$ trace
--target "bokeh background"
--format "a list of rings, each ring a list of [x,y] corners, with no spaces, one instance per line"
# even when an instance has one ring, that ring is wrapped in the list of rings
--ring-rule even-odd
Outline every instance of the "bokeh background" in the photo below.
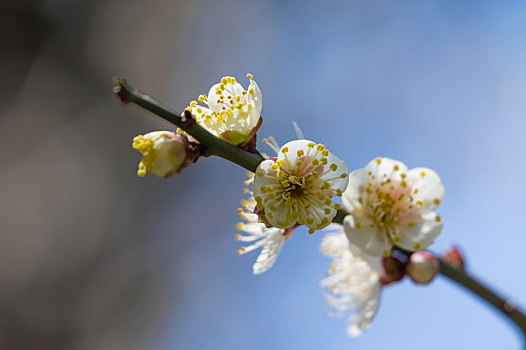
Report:
[[[293,138],[291,120],[300,123],[306,137],[325,144],[354,170],[378,155],[400,159],[410,167],[427,166],[441,174],[447,193],[439,211],[446,226],[433,248],[437,253],[456,243],[463,249],[469,269],[521,304],[526,305],[524,202],[526,195],[526,3],[521,1],[391,0],[262,1],[102,0],[1,0],[0,5],[0,157],[0,349],[152,350],[185,349],[444,349],[516,349],[522,346],[518,333],[503,318],[442,277],[422,288],[406,280],[383,291],[380,309],[371,328],[358,339],[350,340],[345,333],[345,319],[328,318],[318,284],[329,262],[317,249],[322,233],[309,236],[303,228],[296,231],[273,268],[259,277],[250,273],[256,254],[235,256],[240,244],[233,239],[245,171],[220,159],[202,159],[171,180],[135,177],[139,154],[130,147],[134,135],[171,126],[133,107],[122,107],[111,94],[111,76],[120,75],[179,111],[224,75],[233,75],[243,82],[245,73],[253,73],[263,92],[263,124],[259,137],[273,135],[281,144]]]

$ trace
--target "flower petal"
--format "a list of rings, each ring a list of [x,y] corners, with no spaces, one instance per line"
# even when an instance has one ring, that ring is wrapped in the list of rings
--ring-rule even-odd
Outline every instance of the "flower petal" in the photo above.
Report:
[[[285,202],[279,197],[272,198],[266,193],[265,186],[280,185],[279,179],[275,175],[275,171],[270,168],[275,163],[273,160],[267,159],[260,163],[256,171],[254,180],[253,193],[255,199],[258,204],[257,208],[261,210],[265,209],[265,216],[270,224],[275,227],[283,228],[287,228],[291,226],[284,227],[278,223],[282,217],[287,217],[289,209],[285,207]]]
[[[381,258],[377,256],[373,256],[366,253],[362,250],[356,245],[350,242],[349,243],[349,248],[351,252],[352,256],[361,258],[363,260],[374,270],[379,274],[383,274],[385,272],[384,271]]]
[[[331,187],[334,189],[338,189],[344,192],[348,186],[349,181],[348,170],[344,162],[339,158],[331,153],[326,156],[327,162],[327,168],[335,167],[333,168],[337,170],[330,171],[326,174],[320,177],[323,180],[330,181]]]
[[[262,108],[262,94],[260,89],[257,83],[252,79],[250,79],[250,83],[248,87],[248,89],[249,93],[252,88],[253,90],[253,94],[248,93],[248,102],[253,104],[257,112],[257,116],[258,118],[261,114]]]
[[[370,297],[364,302],[360,306],[357,313],[353,314],[350,318],[347,327],[347,333],[351,338],[355,338],[359,336],[363,331],[369,327],[377,311],[379,305],[381,288],[378,276],[370,276],[377,281],[372,281],[372,285]]]
[[[349,311],[353,312],[348,321],[347,332],[350,337],[355,337],[361,334],[370,324],[377,310],[379,302],[381,287],[379,275],[384,271],[379,272],[371,268],[369,262],[363,259],[366,255],[350,244],[344,232],[340,231],[330,234],[326,234],[322,239],[319,250],[324,254],[331,256],[332,260],[326,277],[320,282],[321,286],[327,288],[326,299],[327,303],[332,309],[331,315],[339,316]],[[382,259],[378,257],[368,257],[368,260],[376,260],[375,265],[379,265]]]
[[[223,99],[227,99],[229,95],[235,102],[235,98],[239,95],[242,95],[243,88],[241,84],[237,83],[231,84],[230,83],[226,84],[218,83],[213,85],[210,89],[208,95],[208,99],[207,99],[209,107],[215,111],[220,112],[222,107],[221,104],[221,96],[224,96]],[[218,94],[217,92],[221,85],[225,85],[225,90],[222,90],[222,94]]]
[[[245,232],[255,236],[254,240],[255,238],[260,237],[265,235],[267,230],[265,227],[265,225],[260,223],[255,222],[253,223],[241,224],[241,225],[240,229]],[[257,220],[257,215],[256,218]]]
[[[364,252],[373,256],[381,256],[386,251],[390,251],[392,247],[392,243],[386,239],[385,235],[376,226],[370,227],[372,226],[371,222],[361,220],[357,221],[354,215],[353,214],[345,216],[344,225],[345,232],[349,241],[357,246]]]
[[[253,267],[253,274],[260,274],[268,270],[275,262],[284,240],[283,230],[275,229],[270,229],[267,233],[268,237]]]
[[[405,227],[400,230],[401,241],[396,244],[404,249],[412,251],[427,248],[438,236],[441,233],[443,225],[441,219],[433,212],[430,211],[423,214],[420,221],[416,222],[414,226],[410,228],[409,227]]]
[[[364,189],[364,183],[366,179],[367,172],[368,171],[364,168],[352,171],[349,175],[349,183],[347,188],[343,194],[342,199],[343,206],[348,212],[352,212],[353,208],[357,206],[361,208],[361,204],[358,201],[359,197],[361,197]]]
[[[407,168],[405,164],[399,161],[393,159],[387,158],[376,158],[368,163],[364,169],[366,173],[370,172],[376,179],[381,181],[384,179],[392,178],[393,176],[399,174],[407,172]]]
[[[208,131],[216,136],[218,136],[222,133],[226,131],[226,127],[224,123],[219,121],[214,117],[207,117],[212,115],[212,110],[208,108],[199,105],[194,107],[188,107],[191,111],[192,115],[200,125]],[[193,140],[193,137],[190,138]]]
[[[420,200],[424,203],[422,207],[425,209],[432,210],[436,209],[442,200],[444,193],[444,187],[438,174],[431,169],[425,168],[413,168],[407,174],[407,182],[412,186],[414,194],[413,196],[415,200]]]
[[[239,255],[245,254],[257,249],[262,248],[260,253],[253,266],[253,274],[260,274],[266,271],[274,264],[282,244],[292,233],[292,229],[288,230],[284,230],[275,228],[267,228],[264,223],[254,222],[258,219],[258,215],[254,213],[255,206],[256,202],[252,196],[248,200],[241,201],[242,207],[238,211],[240,215],[247,223],[240,223],[236,225],[237,230],[244,231],[245,234],[236,234],[235,239],[242,242],[253,242],[248,246],[243,247],[236,252]]]
[[[295,167],[294,162],[298,157],[298,151],[303,151],[308,148],[308,144],[313,142],[306,140],[294,140],[285,144],[281,149],[277,156],[277,160],[283,160],[286,164],[287,160],[291,162],[290,167],[293,168]]]
[[[305,227],[306,226],[315,230],[318,230],[328,226],[335,215],[337,211],[332,206],[318,207],[311,206],[307,211],[306,209],[307,217],[300,216],[303,220],[307,220],[307,218],[313,219],[313,223],[305,223]]]

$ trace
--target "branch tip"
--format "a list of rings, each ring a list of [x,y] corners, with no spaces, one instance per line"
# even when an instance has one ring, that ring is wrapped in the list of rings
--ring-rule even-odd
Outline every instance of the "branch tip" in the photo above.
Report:
[[[120,77],[115,77],[113,80],[114,85],[112,89],[112,91],[116,97],[121,103],[126,104],[130,103],[129,93],[127,89],[127,84],[126,80]]]

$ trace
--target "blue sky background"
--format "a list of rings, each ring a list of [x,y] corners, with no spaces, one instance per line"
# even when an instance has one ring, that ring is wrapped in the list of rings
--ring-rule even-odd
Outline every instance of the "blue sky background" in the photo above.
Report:
[[[167,76],[176,97],[174,106],[184,107],[186,101],[205,91],[224,74],[241,78],[250,71],[263,91],[263,123],[259,136],[274,135],[281,144],[293,139],[291,120],[298,122],[307,138],[323,143],[347,163],[349,169],[360,168],[376,156],[394,157],[411,167],[426,166],[440,173],[447,192],[438,212],[444,220],[444,231],[432,247],[437,253],[456,243],[464,251],[468,269],[518,302],[526,306],[526,278],[523,255],[526,238],[523,226],[526,165],[526,137],[526,3],[513,1],[331,1],[207,2],[195,6],[193,20],[187,23],[185,41],[173,50],[177,68]],[[350,340],[345,333],[345,319],[325,318],[326,308],[317,285],[330,261],[317,251],[322,233],[311,236],[299,228],[284,247],[275,267],[259,277],[250,275],[256,252],[239,257],[234,254],[239,245],[233,238],[238,200],[242,198],[243,170],[217,159],[203,159],[170,182],[150,178],[160,193],[177,192],[176,199],[170,194],[149,209],[148,229],[157,232],[159,253],[166,258],[166,273],[178,272],[171,285],[179,297],[166,305],[165,320],[155,341],[157,349],[279,349],[284,348],[371,349],[388,347],[409,349],[520,348],[519,334],[500,315],[440,276],[429,286],[417,286],[407,280],[383,290],[380,308],[372,327],[358,339]],[[183,189],[175,183],[192,180],[200,182],[199,188]],[[173,230],[191,230],[191,238],[181,242]],[[194,223],[186,220],[196,212],[203,214]],[[180,88],[187,80],[192,88]]]

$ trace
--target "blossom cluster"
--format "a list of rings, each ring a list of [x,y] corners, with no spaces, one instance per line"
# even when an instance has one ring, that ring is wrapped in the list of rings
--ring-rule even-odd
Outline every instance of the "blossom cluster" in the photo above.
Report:
[[[320,282],[332,314],[339,315],[350,313],[347,331],[350,337],[357,337],[369,326],[377,311],[382,289],[408,275],[415,283],[429,283],[438,271],[438,263],[433,255],[422,250],[430,246],[442,231],[442,218],[434,212],[442,201],[444,188],[437,173],[427,168],[408,169],[402,162],[387,158],[375,158],[362,168],[349,172],[345,163],[320,143],[304,139],[301,130],[293,123],[297,139],[279,146],[272,137],[262,140],[277,153],[271,157],[264,155],[264,160],[247,175],[245,194],[249,194],[238,210],[242,220],[236,227],[241,233],[235,234],[235,239],[248,244],[237,251],[240,256],[261,248],[253,268],[253,274],[261,274],[273,266],[284,243],[289,240],[296,229],[304,225],[310,234],[320,230],[333,230],[321,239],[320,251],[332,259],[326,277]],[[250,82],[246,90],[232,77],[224,77],[210,89],[208,95],[202,94],[185,109],[199,125],[218,138],[242,149],[257,152],[254,147],[257,131],[261,125],[262,93],[252,76],[248,74]],[[197,159],[199,155],[198,141],[181,129],[174,131],[160,131],[137,136],[132,146],[143,154],[143,159],[139,164],[138,175],[142,177],[148,171],[161,177],[170,177]]]
[[[348,176],[349,182],[343,189],[330,187],[337,196],[342,197],[344,216],[343,225],[332,224],[326,228],[337,232],[326,234],[321,240],[320,251],[332,259],[326,277],[319,283],[325,290],[326,303],[331,307],[331,315],[351,314],[348,320],[347,332],[350,337],[359,336],[371,323],[377,311],[382,288],[403,278],[406,274],[416,283],[429,283],[438,271],[438,263],[430,253],[423,251],[412,254],[408,261],[399,261],[397,257],[391,256],[394,247],[410,251],[417,251],[428,247],[439,234],[442,228],[442,221],[434,211],[442,200],[444,189],[438,176],[433,170],[425,168],[408,169],[403,163],[387,158],[375,158],[363,168],[353,171]],[[242,201],[241,216],[247,222],[238,224],[237,229],[251,234],[247,236],[237,234],[236,239],[244,241],[257,241],[252,245],[237,252],[243,254],[263,247],[252,270],[257,274],[264,272],[274,264],[283,243],[291,237],[292,230],[299,225],[306,225],[307,218],[316,216],[310,213],[286,222],[269,221],[269,213],[280,213],[279,219],[288,218],[287,208],[273,208],[267,213],[276,196],[282,204],[290,196],[287,192],[288,187],[280,182],[285,174],[277,174],[282,170],[278,166],[279,154],[263,168],[271,170],[260,175],[265,181],[258,181],[258,174],[251,174],[246,184],[254,186],[253,195],[248,200]],[[289,160],[289,164],[302,170],[303,164],[294,164]],[[341,185],[346,176],[341,176],[335,184]],[[338,203],[332,205],[333,209],[340,210]],[[328,178],[336,180],[337,174],[333,174]],[[332,211],[324,211],[327,216],[333,215]],[[297,213],[303,213],[304,209],[297,208]],[[292,205],[288,210],[296,210]],[[309,202],[309,208],[315,205]],[[289,173],[294,170],[286,168]],[[270,192],[269,185],[273,186]]]

